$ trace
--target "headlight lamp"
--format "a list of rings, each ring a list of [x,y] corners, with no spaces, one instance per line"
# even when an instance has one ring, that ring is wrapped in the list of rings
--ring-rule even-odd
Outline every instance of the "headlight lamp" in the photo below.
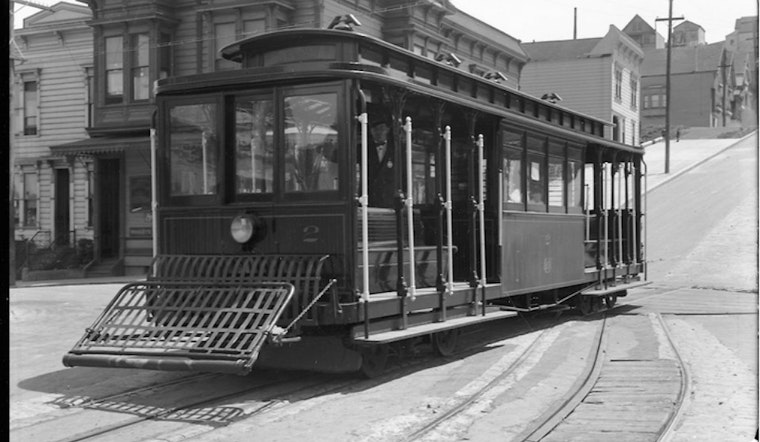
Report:
[[[253,217],[249,215],[238,215],[232,221],[230,227],[230,232],[233,239],[238,243],[243,244],[249,241],[253,236],[255,232],[255,225]]]

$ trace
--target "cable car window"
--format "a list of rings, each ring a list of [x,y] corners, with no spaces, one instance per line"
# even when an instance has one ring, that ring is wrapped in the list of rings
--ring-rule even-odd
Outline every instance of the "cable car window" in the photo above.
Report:
[[[546,146],[545,139],[533,137],[527,137],[526,147],[528,151],[527,162],[527,196],[529,205],[546,205],[547,199],[546,193],[547,189],[546,154]],[[539,209],[537,206],[532,209]]]
[[[285,192],[296,192],[334,191],[339,189],[339,153],[337,148],[339,135],[337,128],[337,93],[324,93],[322,94],[288,96],[284,98],[284,116],[285,178]]]
[[[564,159],[556,157],[550,156],[548,166],[548,180],[549,202],[549,206],[560,207],[564,207]]]
[[[503,197],[505,203],[523,203],[523,168],[522,149],[523,135],[520,133],[504,131],[502,135],[503,161],[504,161],[503,168],[504,177],[503,184]]]
[[[273,102],[270,98],[238,97],[235,103],[235,143],[235,188],[237,194],[250,194],[269,193],[273,192],[274,155],[273,142],[274,119]]]
[[[549,142],[548,171],[548,202],[550,207],[559,208],[564,208],[565,204],[565,165],[566,147],[565,143],[552,140]]]
[[[577,213],[581,210],[583,202],[583,168],[582,151],[578,148],[568,147],[568,185],[567,189],[568,195],[568,211]]]
[[[176,196],[205,195],[214,194],[217,190],[217,168],[218,148],[217,119],[217,107],[215,103],[198,104],[173,106],[170,110],[169,151],[170,159],[171,195]]]

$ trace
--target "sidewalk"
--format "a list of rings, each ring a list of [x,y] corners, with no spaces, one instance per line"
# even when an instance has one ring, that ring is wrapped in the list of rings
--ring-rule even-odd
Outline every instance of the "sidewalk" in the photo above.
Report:
[[[748,138],[754,138],[757,144],[757,130],[742,138],[712,139],[683,139],[678,142],[671,140],[670,147],[670,170],[668,174],[664,174],[665,166],[665,142],[661,141],[645,147],[646,151],[644,158],[647,168],[647,187],[649,191],[709,160],[735,144]]]
[[[748,138],[754,138],[757,144],[757,130],[742,138],[714,139],[683,139],[678,142],[671,140],[670,149],[670,173],[664,174],[665,156],[665,142],[663,141],[647,146],[644,160],[647,166],[647,186],[648,192],[681,174],[682,174],[715,156],[737,143]],[[132,282],[145,280],[145,276],[116,276],[112,277],[37,281],[17,281],[14,288],[31,287],[41,287],[67,285],[107,284]]]

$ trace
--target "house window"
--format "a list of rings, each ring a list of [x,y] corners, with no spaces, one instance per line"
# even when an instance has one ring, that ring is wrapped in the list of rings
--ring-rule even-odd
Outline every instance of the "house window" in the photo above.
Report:
[[[158,71],[159,79],[163,79],[169,77],[171,74],[171,35],[165,33],[161,33],[159,38],[158,51]]]
[[[130,42],[131,64],[132,92],[132,100],[137,101],[144,100],[148,100],[150,96],[150,72],[149,65],[150,63],[149,38],[148,34],[136,34],[131,36]]]
[[[215,71],[235,69],[240,66],[236,63],[222,58],[220,50],[226,46],[232,43],[236,40],[236,26],[234,22],[230,23],[218,23],[214,25],[215,57]]]
[[[86,112],[85,121],[87,127],[92,127],[94,119],[93,114],[95,93],[94,84],[94,68],[92,67],[85,68],[86,96],[85,101],[86,105],[85,114]]]
[[[617,101],[621,101],[622,99],[622,90],[623,74],[622,69],[616,68],[615,71],[615,100]]]
[[[638,107],[638,80],[632,76],[630,80],[630,87],[631,93],[630,97],[631,101],[631,109],[636,110]]]
[[[38,179],[36,171],[29,173],[21,173],[15,175],[14,184],[14,222],[16,226],[31,227],[37,227],[38,188]]]
[[[38,82],[35,80],[23,82],[23,135],[38,135]]]
[[[105,58],[106,89],[105,100],[106,103],[121,103],[123,99],[123,36],[115,36],[113,37],[106,37],[105,42],[106,51]]]

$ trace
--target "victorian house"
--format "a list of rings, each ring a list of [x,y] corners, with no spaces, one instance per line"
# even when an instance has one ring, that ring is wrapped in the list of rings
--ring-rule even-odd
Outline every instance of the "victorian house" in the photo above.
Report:
[[[635,40],[611,25],[605,37],[528,43],[521,45],[531,59],[523,70],[520,86],[522,91],[541,97],[560,99],[563,106],[612,122],[612,126],[606,129],[605,137],[629,144],[640,143],[639,96],[641,64],[644,60],[644,53]]]
[[[87,6],[61,2],[25,18],[22,29],[15,29],[11,49],[13,66],[10,87],[12,158],[14,236],[17,241],[30,241],[44,247],[57,244],[74,245],[80,240],[92,240],[95,235],[95,215],[93,204],[94,165],[91,156],[64,156],[51,147],[66,142],[73,142],[87,136],[85,129],[93,123],[93,34],[88,22],[92,14]]]
[[[295,28],[326,28],[337,15],[352,14],[361,24],[355,31],[378,37],[427,57],[454,61],[458,67],[480,75],[499,73],[500,81],[517,88],[527,58],[518,40],[458,10],[446,0],[424,0],[411,3],[405,0],[136,0],[79,0],[90,8],[92,16],[89,23],[92,39],[92,119],[78,126],[77,140],[60,139],[47,141],[46,149],[65,164],[86,164],[93,177],[92,226],[96,259],[111,263],[113,273],[144,274],[152,260],[151,178],[150,129],[154,111],[153,83],[157,80],[169,76],[239,69],[239,65],[221,57],[220,49],[233,42],[262,32]],[[85,172],[70,173],[68,179],[73,189],[83,188],[88,181]]]

